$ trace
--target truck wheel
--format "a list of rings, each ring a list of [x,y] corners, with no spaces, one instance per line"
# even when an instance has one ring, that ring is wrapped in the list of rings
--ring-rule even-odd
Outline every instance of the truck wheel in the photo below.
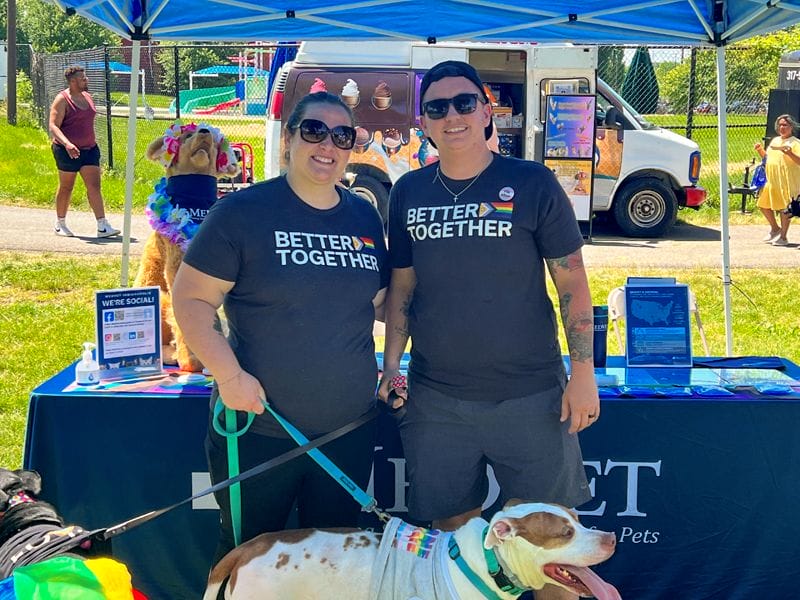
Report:
[[[389,193],[385,185],[373,177],[359,174],[349,189],[353,192],[364,198],[372,204],[377,210],[384,224],[386,224],[388,219],[388,215]]]
[[[675,222],[677,215],[677,200],[673,190],[658,179],[650,177],[633,180],[624,186],[615,196],[613,203],[613,212],[615,221],[625,234],[630,237],[662,237]]]

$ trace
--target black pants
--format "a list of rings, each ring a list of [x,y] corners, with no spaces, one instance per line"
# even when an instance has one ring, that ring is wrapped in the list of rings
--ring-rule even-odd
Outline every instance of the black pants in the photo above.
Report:
[[[299,528],[357,527],[361,506],[333,478],[306,454],[241,483],[241,541],[244,542],[262,533],[284,529],[293,506],[297,502]],[[371,472],[377,424],[374,419],[355,430],[319,448],[363,490],[367,487]],[[238,438],[240,473],[298,446],[294,441],[247,433]],[[226,440],[210,428],[206,441],[206,451],[213,484],[229,478]],[[220,509],[220,539],[214,559],[214,565],[234,547],[234,541],[228,489],[215,493]]]

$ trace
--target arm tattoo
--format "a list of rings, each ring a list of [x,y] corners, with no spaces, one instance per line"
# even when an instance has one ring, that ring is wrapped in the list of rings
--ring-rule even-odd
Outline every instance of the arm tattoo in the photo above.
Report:
[[[585,311],[571,316],[568,306],[571,299],[571,294],[565,294],[562,298],[561,313],[571,360],[578,361],[589,361],[593,355],[593,315],[589,312]]]
[[[395,326],[395,331],[408,338],[410,334],[408,330],[408,318],[410,311],[410,307],[413,295],[414,294],[408,294],[406,298],[402,302],[400,311],[405,317],[402,322]]]
[[[563,324],[567,335],[567,345],[569,348],[569,359],[581,362],[585,362],[591,360],[592,356],[592,341],[594,333],[594,320],[591,314],[587,313],[582,313],[575,316]]]
[[[545,259],[546,264],[551,275],[555,272],[562,270],[570,272],[585,268],[584,267],[581,251],[579,250],[564,257],[549,259]]]
[[[559,305],[561,317],[564,328],[571,360],[578,361],[589,361],[593,355],[593,315],[587,312],[572,315],[570,309],[573,295],[567,292],[559,297]]]

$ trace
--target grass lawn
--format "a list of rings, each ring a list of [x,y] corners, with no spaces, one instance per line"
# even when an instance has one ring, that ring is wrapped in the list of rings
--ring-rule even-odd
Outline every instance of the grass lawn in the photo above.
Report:
[[[154,108],[168,108],[174,99],[172,96],[148,94],[143,98],[140,89],[139,93],[138,106],[144,107],[146,101],[146,104]],[[110,94],[112,103],[112,106],[129,106],[128,102],[129,94],[126,92],[117,91]]]
[[[0,339],[4,339],[4,349],[0,356],[0,389],[5,390],[0,402],[0,465],[12,468],[20,467],[28,397],[37,385],[78,358],[81,351],[81,342],[94,339],[93,300],[95,290],[116,288],[119,284],[120,258],[85,256],[66,257],[53,254],[35,255],[0,251]],[[800,326],[797,319],[780,318],[796,301],[796,288],[784,284],[795,279],[794,270],[732,270],[732,278],[736,285],[733,291],[734,354],[777,355],[800,361]],[[721,289],[717,269],[669,270],[625,268],[613,269],[591,269],[589,276],[595,304],[603,304],[610,290],[632,275],[673,276],[690,285],[697,297],[712,355],[722,355],[725,350],[724,318]],[[609,334],[609,354],[619,354],[613,334]],[[703,354],[698,335],[694,336],[694,353]],[[131,272],[136,273],[136,264],[131,264]],[[382,340],[378,339],[378,349],[382,349]],[[567,348],[562,335],[562,349]]]
[[[754,115],[728,114],[727,119],[728,124],[727,141],[727,153],[729,180],[732,185],[740,185],[746,167],[757,157],[753,147],[756,142],[762,141],[766,131],[766,115]],[[698,128],[692,130],[692,138],[700,147],[702,155],[702,162],[700,184],[710,192],[709,204],[718,209],[719,205],[719,175],[718,140],[716,115],[694,115],[693,126]],[[646,115],[647,119],[654,124],[670,128],[670,130],[681,135],[685,135],[686,115]],[[738,204],[732,200],[731,205],[734,209]]]
[[[0,118],[0,203],[47,208],[52,206],[57,177],[46,134],[41,129],[21,126],[13,127]],[[716,117],[712,115],[696,115],[694,125],[702,128],[693,130],[693,139],[700,145],[703,158],[700,183],[709,191],[709,199],[700,211],[680,210],[679,219],[699,225],[719,223],[719,164],[717,153]],[[163,167],[144,158],[147,145],[162,134],[173,120],[157,118],[153,120],[137,119],[137,126],[133,210],[141,214],[154,184],[163,174]],[[745,166],[754,158],[753,144],[763,137],[766,117],[762,115],[729,115],[728,151],[730,183],[740,185]],[[254,174],[257,181],[263,177],[264,117],[196,115],[194,121],[202,120],[222,129],[232,142],[248,142],[254,150]],[[102,188],[109,212],[123,212],[125,186],[124,173],[127,155],[127,117],[113,117],[112,121],[113,159],[114,169],[104,169]],[[760,215],[739,215],[740,197],[731,195],[730,200],[731,223],[761,223]],[[685,115],[647,115],[654,124],[680,128],[685,126]],[[79,177],[73,196],[73,206],[79,210],[89,210],[84,187]],[[165,96],[148,96],[148,104],[162,109],[170,98]],[[101,141],[105,156],[109,156],[105,141]],[[123,101],[123,94],[115,92],[115,99]],[[682,129],[672,130],[682,134]]]
[[[5,119],[0,120],[0,204],[45,208],[52,208],[58,179],[47,134],[39,128],[23,126],[9,126]],[[154,183],[164,175],[164,168],[159,164],[145,158],[146,149],[150,142],[161,136],[172,121],[138,119],[137,128],[133,212],[143,213],[148,197],[152,192]],[[115,117],[112,122],[114,169],[104,168],[102,186],[106,209],[110,212],[123,212],[125,195],[124,171],[127,157],[127,118]],[[264,169],[263,149],[264,141],[262,121],[231,122],[219,117],[208,116],[204,121],[223,130],[232,142],[248,142],[253,147],[255,156],[254,170],[257,180]],[[85,188],[80,177],[77,177],[71,207],[77,210],[89,211]]]

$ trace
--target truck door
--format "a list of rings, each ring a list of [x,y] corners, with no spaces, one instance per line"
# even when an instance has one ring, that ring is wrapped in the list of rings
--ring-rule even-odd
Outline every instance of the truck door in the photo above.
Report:
[[[598,89],[596,96],[596,149],[594,183],[594,203],[599,207],[608,207],[610,203],[610,196],[616,185],[620,175],[623,157],[624,130],[631,127],[623,113],[613,102]]]

